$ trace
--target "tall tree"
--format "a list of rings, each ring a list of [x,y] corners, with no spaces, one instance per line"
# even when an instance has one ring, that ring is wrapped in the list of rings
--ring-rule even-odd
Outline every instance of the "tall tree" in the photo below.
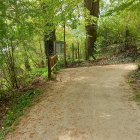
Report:
[[[88,59],[89,57],[93,57],[94,59],[94,53],[95,43],[97,36],[97,20],[99,16],[99,0],[84,0],[84,3],[87,10],[88,10],[89,15],[88,17],[86,13],[86,19],[87,23],[86,25],[87,39],[86,43]]]

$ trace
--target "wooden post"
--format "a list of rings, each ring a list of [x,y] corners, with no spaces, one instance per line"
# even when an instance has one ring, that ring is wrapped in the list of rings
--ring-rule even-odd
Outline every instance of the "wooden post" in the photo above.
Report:
[[[72,42],[72,61],[74,64],[74,44]]]
[[[57,55],[51,55],[53,56],[48,56],[48,79],[51,79],[51,74],[53,70],[56,66],[57,64],[57,62],[58,58],[57,60]]]
[[[66,29],[65,20],[64,23],[64,64],[65,68],[67,64],[66,57]]]
[[[77,61],[78,57],[77,52],[78,52],[76,47],[75,49],[75,58]]]
[[[80,45],[78,41],[78,63],[80,60]]]
[[[51,58],[52,57],[48,56],[48,79],[51,79]]]

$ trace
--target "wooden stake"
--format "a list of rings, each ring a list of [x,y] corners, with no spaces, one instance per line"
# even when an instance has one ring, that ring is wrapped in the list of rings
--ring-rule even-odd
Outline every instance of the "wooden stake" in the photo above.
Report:
[[[66,26],[64,21],[64,64],[65,68],[67,64],[66,57]]]

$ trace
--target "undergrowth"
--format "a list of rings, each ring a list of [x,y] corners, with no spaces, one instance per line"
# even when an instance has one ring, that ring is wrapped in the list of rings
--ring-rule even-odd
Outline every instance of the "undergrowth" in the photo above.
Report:
[[[2,140],[8,132],[12,131],[16,125],[19,121],[21,116],[24,115],[25,109],[29,107],[33,104],[34,99],[36,99],[36,97],[42,93],[42,90],[38,90],[34,88],[33,88],[29,90],[27,88],[26,92],[24,92],[14,93],[14,96],[8,96],[9,99],[6,100],[9,100],[11,102],[9,106],[5,109],[7,110],[5,115],[4,116],[0,130],[0,140]],[[34,78],[39,76],[44,77],[47,81],[48,77],[48,69],[46,68],[34,68],[30,73],[28,77],[29,80],[28,85],[28,86],[30,85],[29,83],[32,83]],[[61,68],[61,64],[59,62],[53,71],[52,74],[52,80],[55,79],[55,76]]]
[[[139,105],[140,103],[140,70],[137,70],[133,72],[130,77],[129,82],[132,87],[134,90],[135,94],[133,98],[136,102],[138,102]]]
[[[35,75],[36,76],[40,76],[47,77],[48,75],[48,68],[46,67],[44,68],[36,68],[32,70],[31,74]]]
[[[13,127],[12,126],[17,123],[18,123],[20,116],[22,116],[24,113],[24,109],[32,105],[33,101],[35,98],[35,97],[39,95],[41,93],[37,90],[33,89],[33,90],[28,91],[25,93],[21,95],[20,94],[16,94],[15,98],[14,96],[13,99],[12,104],[11,104],[9,109],[7,109],[7,112],[3,120],[2,127],[0,130],[0,140],[2,140],[7,133],[11,131],[12,131]]]

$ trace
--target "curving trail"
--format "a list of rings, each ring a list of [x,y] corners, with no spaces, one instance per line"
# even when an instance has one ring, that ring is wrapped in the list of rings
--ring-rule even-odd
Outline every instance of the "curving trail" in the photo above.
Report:
[[[125,65],[96,66],[91,67],[87,67],[68,69],[62,70],[57,77],[57,82],[52,82],[47,90],[43,95],[39,103],[32,107],[25,117],[23,117],[13,133],[8,134],[4,140],[140,140],[140,110],[136,104],[132,99],[133,93],[126,80],[125,77],[129,72],[136,68],[136,66],[132,64],[127,64]]]

